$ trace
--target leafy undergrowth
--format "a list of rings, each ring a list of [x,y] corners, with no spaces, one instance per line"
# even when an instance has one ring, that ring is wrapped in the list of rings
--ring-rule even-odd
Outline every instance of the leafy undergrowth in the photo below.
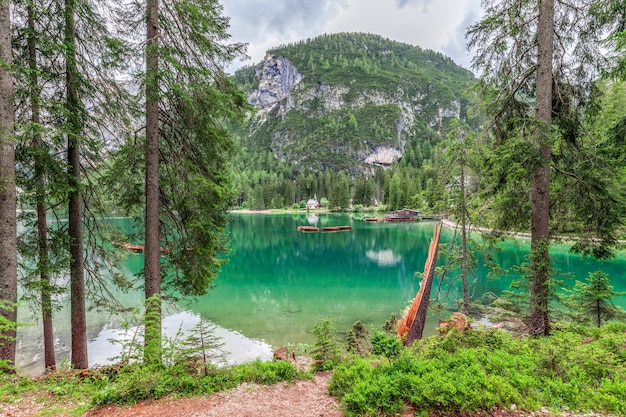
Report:
[[[347,416],[364,416],[397,415],[409,407],[418,415],[469,414],[476,413],[483,415],[496,410],[505,411],[530,412],[546,408],[558,415],[564,411],[626,415],[626,324],[610,324],[599,329],[575,328],[559,331],[546,338],[519,338],[501,330],[469,330],[462,333],[454,332],[420,341],[407,349],[394,337],[377,332],[370,339],[371,357],[347,356],[338,345],[331,326],[316,326],[318,342],[313,352],[315,368],[334,370],[328,391],[340,400]],[[243,383],[269,384],[311,378],[311,373],[298,370],[291,362],[256,362],[228,367],[206,366],[195,361],[185,361],[169,366],[144,366],[139,363],[78,371],[61,371],[33,380],[12,375],[0,376],[0,411],[3,403],[16,404],[28,397],[39,403],[42,415],[62,410],[69,415],[82,415],[87,409],[108,404],[133,404],[139,401],[170,396],[181,397],[205,394],[231,389]]]
[[[496,409],[534,411],[545,407],[558,413],[564,410],[626,415],[626,324],[612,324],[599,329],[578,328],[555,332],[552,336],[543,338],[519,338],[499,330],[482,331],[472,330],[461,333],[454,331],[443,337],[433,337],[416,343],[409,348],[404,348],[396,355],[372,363],[372,358],[363,359],[356,357],[336,367],[329,388],[330,393],[340,399],[348,416],[397,415],[408,405],[418,414],[490,412]]]
[[[167,396],[189,396],[203,394],[208,394],[233,388],[243,383],[271,384],[299,379],[311,379],[311,373],[298,370],[293,364],[284,361],[272,362],[257,361],[228,367],[211,367],[179,366],[169,367],[134,364],[122,366],[111,366],[80,371],[60,371],[32,380],[28,378],[6,375],[0,377],[0,403],[14,403],[34,392],[43,403],[47,413],[63,410],[72,415],[82,415],[87,409],[108,404],[132,404],[144,400],[161,398]]]

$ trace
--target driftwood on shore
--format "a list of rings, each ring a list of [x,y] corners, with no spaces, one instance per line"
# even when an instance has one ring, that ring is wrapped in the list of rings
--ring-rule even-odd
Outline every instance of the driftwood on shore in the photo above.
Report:
[[[429,302],[430,292],[435,271],[439,240],[441,228],[441,222],[434,227],[434,234],[430,244],[427,261],[425,265],[424,274],[418,292],[411,305],[399,321],[397,334],[403,341],[405,345],[410,345],[416,340],[422,338]]]

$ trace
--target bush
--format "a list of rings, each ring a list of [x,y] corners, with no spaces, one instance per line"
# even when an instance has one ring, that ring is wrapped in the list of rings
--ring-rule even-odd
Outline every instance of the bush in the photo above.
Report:
[[[132,404],[142,400],[158,398],[172,394],[192,395],[232,389],[242,383],[251,383],[270,384],[298,379],[310,378],[310,373],[298,371],[294,365],[286,361],[270,362],[265,362],[258,360],[253,362],[229,367],[218,368],[214,367],[210,368],[207,373],[203,372],[190,373],[180,372],[178,368],[151,367],[138,364],[130,365],[124,367],[96,392],[92,399],[92,404],[101,405],[113,403],[124,404]]]
[[[332,323],[329,319],[325,319],[317,322],[312,330],[316,340],[312,352],[313,359],[315,359],[314,368],[318,370],[329,370],[339,363],[341,356],[339,345],[336,338],[336,332]]]
[[[371,338],[372,353],[376,355],[380,355],[384,356],[390,360],[398,356],[403,346],[399,339],[397,337],[380,332],[375,332]]]
[[[623,330],[606,326],[597,332],[592,330],[563,331],[546,338],[516,338],[504,331],[485,331],[451,332],[444,337],[434,337],[416,342],[409,348],[395,345],[393,337],[377,334],[372,337],[374,352],[385,356],[391,360],[373,367],[364,360],[358,359],[336,366],[328,391],[340,398],[348,415],[393,415],[399,413],[403,404],[410,404],[418,413],[488,412],[495,409],[512,409],[534,411],[546,406],[559,411],[563,408],[584,412],[624,413],[626,406],[623,400],[626,396],[626,334]]]
[[[360,320],[355,322],[350,330],[349,329],[346,336],[347,342],[347,347],[349,352],[356,354],[362,357],[369,356],[372,352],[372,347],[371,343],[368,339],[369,332]]]

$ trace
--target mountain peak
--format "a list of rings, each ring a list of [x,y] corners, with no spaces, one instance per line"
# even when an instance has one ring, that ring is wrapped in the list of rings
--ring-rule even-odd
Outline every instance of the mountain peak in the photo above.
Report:
[[[445,135],[448,119],[463,117],[467,106],[463,93],[475,81],[473,75],[440,53],[389,40],[377,35],[356,33],[338,33],[319,37],[269,50],[263,62],[236,75],[235,79],[248,88],[249,102],[258,110],[240,134],[248,148],[271,152],[275,157],[303,169],[323,170],[328,168],[347,171],[353,174],[369,170],[372,165],[388,166],[402,158],[417,142]]]

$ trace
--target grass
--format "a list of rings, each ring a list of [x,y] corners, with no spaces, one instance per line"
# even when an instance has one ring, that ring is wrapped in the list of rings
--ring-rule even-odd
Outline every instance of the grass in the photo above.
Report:
[[[212,367],[207,374],[187,365],[177,365],[169,367],[144,366],[140,364],[133,364],[120,367],[112,366],[84,371],[60,371],[34,380],[13,375],[0,375],[0,410],[3,404],[19,404],[27,400],[35,403],[35,408],[40,407],[39,415],[49,415],[62,412],[77,416],[81,415],[88,409],[109,404],[134,404],[139,401],[170,396],[189,396],[207,394],[234,388],[243,383],[273,384],[285,381],[292,382],[298,379],[311,379],[311,373],[297,370],[291,363],[282,361],[274,362],[253,361],[249,363],[222,368]]]
[[[516,337],[502,330],[470,330],[463,333],[453,331],[444,336],[434,336],[406,347],[392,343],[396,339],[375,332],[372,338],[373,354],[364,358],[345,353],[342,346],[330,346],[338,340],[330,334],[331,328],[322,331],[316,344],[319,364],[331,364],[333,372],[328,391],[340,400],[348,416],[396,415],[409,406],[418,414],[490,412],[497,409],[532,412],[545,408],[559,414],[565,410],[583,413],[626,414],[626,323],[612,323],[599,328],[569,327],[544,338]],[[61,371],[34,380],[13,375],[0,375],[0,406],[29,401],[41,410],[40,416],[62,411],[77,416],[83,414],[87,409],[108,404],[133,404],[139,401],[170,396],[193,396],[231,389],[242,383],[274,384],[280,382],[311,378],[311,373],[297,370],[290,362],[254,362],[228,367],[199,367],[193,363],[183,361],[167,366],[144,366],[138,363],[122,366],[113,366],[83,371]]]

